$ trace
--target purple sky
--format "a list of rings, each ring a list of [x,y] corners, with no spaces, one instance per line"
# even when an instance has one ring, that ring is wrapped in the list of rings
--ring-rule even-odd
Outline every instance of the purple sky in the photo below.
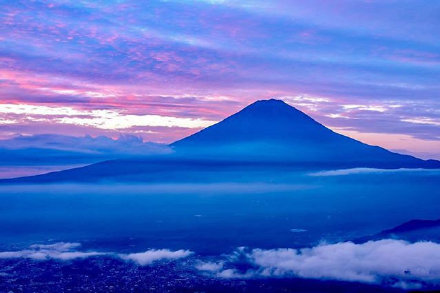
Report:
[[[257,99],[279,98],[300,109],[328,127],[366,142],[425,157],[440,158],[440,2],[415,0],[272,0],[255,0],[143,1],[101,0],[17,1],[0,0],[0,138],[45,133],[54,133],[81,136],[86,134],[116,137],[121,134],[141,135],[146,141],[171,142],[222,119]]]

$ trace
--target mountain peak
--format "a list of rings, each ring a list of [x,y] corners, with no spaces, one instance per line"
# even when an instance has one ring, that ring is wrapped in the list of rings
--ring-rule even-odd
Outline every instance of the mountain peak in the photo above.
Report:
[[[282,100],[273,98],[269,99],[264,99],[255,101],[253,104],[250,105],[258,104],[275,105],[279,105],[290,106]]]
[[[225,146],[236,148],[237,145],[242,145],[256,144],[263,145],[274,144],[288,146],[302,142],[316,141],[318,138],[322,140],[331,139],[333,132],[317,122],[304,113],[293,107],[281,100],[273,99],[256,101],[238,112],[220,122],[197,133],[176,142],[171,145],[177,149],[181,149],[198,148],[197,153],[203,148],[205,152],[208,148],[222,149]]]
[[[334,132],[304,113],[281,100],[270,99],[256,101],[238,112],[228,117],[222,121],[181,140],[177,141],[171,145],[178,154],[215,158],[226,158],[230,159],[243,158],[253,160],[275,160],[301,162],[315,162],[321,164],[345,164],[359,166],[375,166],[384,165],[389,166],[393,163],[398,166],[405,166],[420,165],[422,161],[412,157],[393,153],[379,147],[367,145],[356,140]]]
[[[258,132],[259,139],[264,139],[265,131],[276,132],[286,127],[313,125],[323,127],[323,126],[301,111],[281,100],[275,99],[268,99],[266,100],[259,100],[247,106],[240,111],[228,117],[219,123],[223,125],[235,123],[234,127],[234,131],[244,131],[248,134],[254,130]],[[217,124],[213,126],[216,127]]]
[[[284,100],[275,99],[271,98],[273,99],[259,100],[258,100],[244,108],[243,110],[257,110],[255,109],[270,111],[293,111],[306,115],[299,110],[283,101]]]

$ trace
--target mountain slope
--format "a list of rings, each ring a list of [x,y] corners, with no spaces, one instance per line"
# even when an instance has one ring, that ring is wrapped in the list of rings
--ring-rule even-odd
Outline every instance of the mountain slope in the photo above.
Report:
[[[353,240],[353,242],[358,243],[364,243],[370,241],[375,241],[383,239],[398,239],[412,242],[427,241],[437,242],[440,241],[440,219],[434,220],[430,220],[414,219],[400,225],[390,229],[382,231],[376,234],[358,238]]]

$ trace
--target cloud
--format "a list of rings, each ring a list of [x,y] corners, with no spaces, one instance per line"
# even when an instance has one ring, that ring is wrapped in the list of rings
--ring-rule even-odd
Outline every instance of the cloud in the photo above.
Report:
[[[250,249],[243,247],[238,248],[232,253],[215,257],[194,259],[191,262],[197,270],[204,274],[219,278],[260,278],[264,277],[291,278],[303,278],[359,282],[406,288],[411,288],[428,284],[435,285],[440,284],[440,243],[428,242],[422,242],[410,243],[402,240],[387,239],[357,244],[350,242],[343,242],[331,244],[322,244],[314,247],[298,249],[289,248],[269,249]],[[52,259],[62,261],[68,261],[81,258],[108,256],[135,263],[141,266],[151,265],[158,261],[173,261],[189,257],[195,253],[188,250],[151,249],[144,252],[123,254],[112,252],[88,251],[80,251],[81,244],[61,242],[52,244],[40,244],[32,245],[27,249],[15,251],[6,251],[0,252],[0,259],[24,258],[40,261]]]
[[[260,267],[259,273],[266,276],[284,276],[289,275],[307,278],[330,279],[349,281],[357,281],[371,283],[379,283],[385,280],[395,278],[402,281],[412,280],[438,282],[440,278],[440,244],[431,242],[424,242],[410,243],[403,241],[387,239],[389,240],[372,241],[362,244],[355,244],[350,242],[322,245],[313,248],[295,249],[280,249],[268,250],[256,249],[247,255],[251,261]]]
[[[138,264],[143,266],[144,265],[149,265],[156,261],[161,260],[175,260],[188,257],[193,253],[188,250],[181,250],[173,251],[165,249],[154,250],[150,250],[143,252],[139,253],[123,254],[118,254],[122,259],[127,260],[133,261]]]
[[[320,171],[312,173],[309,173],[309,176],[340,176],[347,175],[360,174],[379,173],[392,172],[396,172],[397,170],[382,169],[372,168],[352,168],[348,169],[331,170],[327,171]],[[414,169],[398,169],[398,170],[402,171],[400,170],[414,171]]]
[[[341,169],[337,170],[321,171],[307,174],[310,176],[339,176],[359,174],[384,173],[408,172],[436,172],[436,170],[424,169],[410,169],[406,168],[392,169],[388,169],[366,168],[352,168],[350,169]]]
[[[436,120],[429,118],[421,117],[418,117],[414,118],[403,119],[400,121],[407,122],[417,124],[425,124],[429,125],[440,126],[440,120]]]
[[[280,278],[302,278],[359,282],[377,284],[402,288],[417,288],[429,284],[440,284],[440,244],[432,242],[421,242],[411,243],[399,240],[386,239],[378,241],[372,241],[361,244],[357,244],[350,242],[343,242],[332,244],[323,244],[309,248],[295,249],[291,248],[269,249],[255,249],[239,248],[231,254],[223,256],[223,260],[218,261],[199,262],[194,267],[202,272],[220,278],[232,278],[236,279],[247,278],[275,277]]]
[[[81,251],[77,250],[81,247],[81,243],[74,243],[58,242],[60,243],[48,244],[36,244],[32,245],[27,249],[15,251],[4,251],[0,252],[0,259],[26,258],[36,260],[44,260],[53,259],[63,261],[67,261],[81,258],[85,258],[97,256],[106,256],[117,257],[125,261],[132,261],[142,266],[151,264],[154,262],[162,260],[176,260],[190,256],[193,252],[186,250],[181,250],[173,251],[166,249],[153,249],[138,253],[122,254],[118,254],[113,252]]]
[[[0,125],[9,124],[14,124],[18,122],[18,121],[15,120],[5,119],[0,118]]]
[[[300,233],[307,232],[307,231],[306,229],[298,228],[293,228],[289,230],[293,233]]]
[[[200,262],[195,266],[198,270],[202,271],[207,272],[218,272],[222,270],[224,265],[224,262]]]
[[[139,126],[170,127],[199,128],[209,126],[216,122],[197,118],[191,118],[175,117],[160,115],[139,115],[125,114],[120,111],[110,110],[82,110],[71,107],[53,107],[37,105],[29,105],[23,104],[19,105],[13,104],[0,104],[0,114],[21,115],[21,119],[26,120],[31,120],[53,122],[59,123],[93,127],[101,129],[109,129],[111,130],[126,129]]]
[[[343,109],[348,110],[355,110],[368,111],[383,112],[387,111],[387,108],[381,105],[356,105],[350,104],[348,105],[342,105]]]
[[[90,137],[92,136],[77,137],[73,136],[49,134],[36,135],[17,136],[10,139],[0,140],[0,178],[9,178],[21,176],[34,175],[76,167],[82,166],[100,161],[138,156],[144,156],[171,153],[172,151],[169,146],[148,142],[144,142],[140,137],[128,135],[122,135],[118,138],[114,139],[104,136]]]
[[[87,136],[80,137],[64,135],[48,134],[43,134],[39,135],[29,135],[25,136],[21,135],[8,139],[0,140],[0,148],[4,148],[10,150],[16,150],[33,148],[68,151],[81,153],[94,154],[117,154],[134,155],[132,154],[142,155],[162,153],[167,153],[171,152],[170,148],[166,145],[147,142],[144,142],[141,137],[130,135],[120,135],[116,140],[106,136],[99,136],[95,137]]]
[[[361,244],[355,244],[351,242],[343,242],[332,244],[324,244],[309,248],[297,249],[288,248],[272,249],[253,249],[239,248],[231,254],[225,256],[223,261],[197,263],[196,269],[220,278],[258,278],[265,277],[304,278],[349,281],[369,283],[405,288],[419,287],[427,283],[437,285],[440,281],[440,244],[432,242],[421,242],[411,243],[399,240],[386,239],[378,241],[372,241]]]
[[[49,259],[64,260],[64,261],[71,260],[79,258],[85,258],[95,256],[104,255],[107,253],[92,251],[84,252],[73,250],[82,246],[78,243],[67,243],[61,242],[57,243],[48,245],[31,245],[28,249],[17,251],[6,251],[0,252],[0,259],[15,258],[26,258],[36,260],[45,260]]]

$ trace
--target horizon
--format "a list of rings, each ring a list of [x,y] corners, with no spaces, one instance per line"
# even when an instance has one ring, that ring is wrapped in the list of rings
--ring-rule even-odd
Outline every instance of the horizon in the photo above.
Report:
[[[192,2],[155,0],[145,3],[130,1],[36,1],[28,3],[19,1],[5,3],[1,12],[0,77],[0,138],[5,139],[20,135],[49,134],[104,136],[115,138],[124,134],[139,136],[145,141],[169,143],[187,136],[236,112],[253,101],[272,98],[282,99],[333,130],[366,143],[424,158],[440,158],[440,115],[439,108],[440,48],[435,37],[439,21],[434,12],[440,8],[438,3],[421,4],[415,0],[403,3],[370,1],[328,3],[323,0],[286,2],[279,0],[268,3],[264,1],[203,0]]]

